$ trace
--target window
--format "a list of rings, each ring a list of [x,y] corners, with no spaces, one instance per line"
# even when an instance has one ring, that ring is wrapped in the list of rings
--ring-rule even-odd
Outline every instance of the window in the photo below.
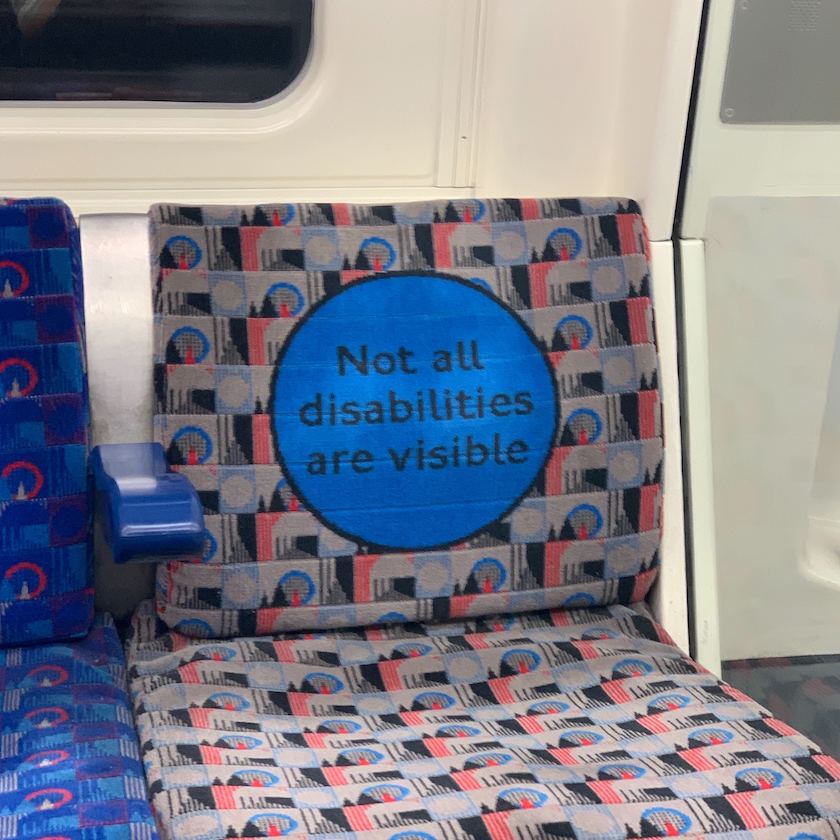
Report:
[[[99,0],[0,0],[0,100],[96,101],[100,100],[253,103],[272,97],[287,87],[301,71],[311,45],[313,0]]]

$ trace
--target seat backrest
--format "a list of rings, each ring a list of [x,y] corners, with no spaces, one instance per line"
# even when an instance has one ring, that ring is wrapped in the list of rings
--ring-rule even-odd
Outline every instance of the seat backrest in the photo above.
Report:
[[[83,635],[92,621],[93,593],[89,546],[89,521],[86,485],[87,403],[84,352],[82,279],[78,232],[68,207],[53,198],[0,202],[0,644],[17,644]]]
[[[282,204],[253,207],[154,207],[152,213],[154,303],[157,320],[156,433],[172,464],[189,476],[203,501],[208,529],[207,550],[199,562],[162,565],[158,577],[158,612],[169,625],[193,636],[251,635],[289,629],[446,619],[563,606],[583,607],[644,599],[658,566],[662,461],[661,418],[646,233],[638,206],[628,200],[469,200],[392,205]]]

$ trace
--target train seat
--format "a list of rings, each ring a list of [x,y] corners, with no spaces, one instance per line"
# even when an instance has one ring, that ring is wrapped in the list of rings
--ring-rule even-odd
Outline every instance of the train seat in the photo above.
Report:
[[[802,736],[683,655],[649,615],[644,602],[660,561],[662,430],[646,230],[636,203],[622,200],[510,200],[383,205],[279,204],[254,207],[156,207],[151,210],[157,439],[175,469],[190,479],[203,506],[207,531],[203,556],[159,564],[156,597],[137,609],[128,649],[130,683],[154,813],[167,840],[281,836],[410,840],[657,837],[834,838],[840,828],[840,766]]]
[[[85,373],[81,261],[77,228],[67,207],[56,200],[0,201],[0,689],[0,838],[72,838],[80,840],[152,840],[156,835],[126,687],[125,656],[110,617],[94,616],[86,466],[87,444],[87,397]]]
[[[0,650],[0,680],[4,707],[0,715],[0,778],[0,838],[77,838],[81,840],[154,840],[157,835],[148,800],[148,793],[132,712],[126,690],[125,654],[109,615],[97,615],[86,637]]]

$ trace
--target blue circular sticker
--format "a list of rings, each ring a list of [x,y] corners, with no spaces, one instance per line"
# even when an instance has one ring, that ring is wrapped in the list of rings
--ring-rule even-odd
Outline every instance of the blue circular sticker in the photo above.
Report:
[[[295,494],[327,527],[369,549],[419,550],[440,547],[467,540],[510,512],[526,493],[551,454],[559,413],[553,372],[543,348],[523,321],[494,295],[464,279],[435,274],[408,273],[375,276],[355,282],[313,307],[292,331],[277,361],[272,392],[273,427],[278,459]]]

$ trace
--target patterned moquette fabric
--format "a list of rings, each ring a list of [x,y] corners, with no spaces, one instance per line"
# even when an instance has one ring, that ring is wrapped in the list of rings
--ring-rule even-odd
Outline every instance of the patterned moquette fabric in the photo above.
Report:
[[[414,624],[202,642],[166,630],[148,601],[135,616],[134,638],[129,645],[129,675],[153,807],[165,840],[288,836],[326,840],[580,840],[683,836],[740,840],[836,840],[840,827],[840,765],[733,687],[721,683],[672,647],[666,634],[645,616],[625,606],[550,611],[438,624]]]
[[[87,416],[81,263],[78,232],[68,207],[54,199],[0,202],[0,644],[17,644],[76,636],[86,632],[92,619],[93,594],[88,545],[88,505],[86,491]]]
[[[248,207],[157,207],[151,210],[154,296],[157,319],[156,432],[172,464],[190,478],[203,502],[208,530],[205,557],[160,567],[157,606],[167,625],[194,637],[256,635],[287,629],[453,619],[472,615],[642,601],[658,566],[662,460],[661,418],[646,233],[637,205],[627,200],[510,199],[415,203],[390,206],[295,204]]]
[[[3,701],[0,724],[0,838],[44,840],[153,840],[157,837],[126,688],[124,655],[110,617],[98,617],[84,640],[0,650],[0,685]]]

